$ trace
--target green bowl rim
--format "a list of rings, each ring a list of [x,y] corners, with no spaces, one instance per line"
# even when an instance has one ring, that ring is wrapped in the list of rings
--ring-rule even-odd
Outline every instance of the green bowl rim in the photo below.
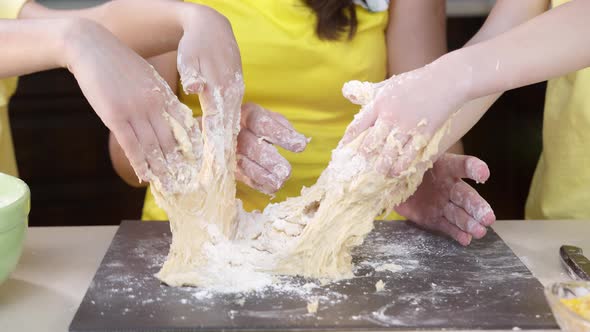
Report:
[[[28,185],[21,179],[17,177],[4,173],[0,172],[0,177],[4,176],[10,178],[14,180],[24,187],[25,191],[24,194],[17,199],[10,203],[1,207],[4,208],[8,209],[24,202],[30,199],[30,189]],[[4,224],[0,222],[0,233],[7,232],[20,225],[20,221],[16,221],[18,222]],[[27,207],[26,215],[28,216],[30,209],[30,202]]]

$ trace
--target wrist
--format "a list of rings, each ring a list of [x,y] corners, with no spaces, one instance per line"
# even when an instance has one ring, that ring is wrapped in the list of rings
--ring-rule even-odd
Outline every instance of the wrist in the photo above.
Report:
[[[460,51],[453,51],[442,56],[430,65],[434,76],[442,78],[444,83],[450,91],[450,94],[457,104],[463,104],[475,98],[473,95],[473,72],[472,67],[465,61]]]
[[[191,25],[198,23],[201,19],[199,16],[203,6],[197,4],[185,3],[176,3],[174,9],[174,18],[179,28],[183,30],[183,34],[190,29]]]
[[[177,17],[182,27],[185,32],[189,31],[196,26],[202,27],[213,24],[213,22],[217,22],[222,21],[229,24],[227,18],[212,8],[208,7],[208,6],[190,3],[180,3],[178,6]]]
[[[76,63],[84,54],[86,50],[92,47],[97,47],[96,42],[95,43],[97,33],[101,33],[104,29],[96,23],[87,19],[75,18],[69,18],[65,19],[60,19],[57,38],[58,48],[61,52],[58,54],[57,63],[58,66],[69,69],[73,73],[76,67]]]
[[[52,29],[48,31],[50,37],[47,39],[51,41],[50,45],[49,55],[54,66],[63,68],[68,67],[72,57],[73,44],[77,42],[73,40],[71,30],[77,30],[75,26],[77,24],[71,19],[54,19],[51,25]]]

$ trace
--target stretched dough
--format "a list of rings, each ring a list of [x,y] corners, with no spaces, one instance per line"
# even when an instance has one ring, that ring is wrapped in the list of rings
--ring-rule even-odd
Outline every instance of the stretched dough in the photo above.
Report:
[[[331,161],[314,186],[302,189],[301,195],[276,204],[271,204],[262,212],[247,213],[241,207],[241,202],[235,198],[236,145],[239,126],[241,95],[237,89],[222,94],[216,89],[214,102],[203,103],[203,130],[201,134],[188,108],[181,106],[184,117],[184,125],[174,118],[169,118],[185,160],[174,177],[175,181],[172,192],[156,180],[151,187],[157,203],[168,213],[172,234],[172,241],[168,257],[157,277],[167,284],[174,286],[190,285],[216,288],[224,290],[247,290],[273,281],[272,274],[299,275],[327,280],[334,280],[352,277],[351,249],[361,244],[373,227],[374,218],[404,201],[416,190],[426,170],[432,166],[430,160],[437,152],[439,142],[447,130],[448,123],[429,141],[418,147],[419,153],[408,169],[397,178],[386,177],[373,170],[377,156],[366,156],[357,151],[364,137],[374,130],[379,130],[378,125],[366,131],[353,141],[334,150]],[[390,134],[385,144],[401,145]],[[361,112],[369,110],[373,102],[366,102]],[[199,151],[201,140],[203,154],[198,156],[192,151]]]

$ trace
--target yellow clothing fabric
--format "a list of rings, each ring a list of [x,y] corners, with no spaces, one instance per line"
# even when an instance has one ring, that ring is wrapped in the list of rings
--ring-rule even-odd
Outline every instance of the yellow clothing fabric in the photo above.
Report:
[[[268,203],[281,201],[289,197],[298,196],[303,186],[311,186],[328,164],[331,154],[359,107],[344,99],[341,92],[342,85],[349,80],[381,81],[387,77],[387,55],[385,33],[388,21],[388,11],[373,13],[357,6],[358,30],[353,40],[325,41],[319,39],[315,32],[315,14],[300,0],[194,0],[193,2],[210,6],[226,16],[231,23],[241,51],[246,88],[244,102],[253,102],[287,117],[298,131],[312,139],[306,150],[299,154],[281,150],[292,166],[292,176],[273,200],[242,184],[238,184],[237,195],[243,202],[246,210],[262,210]],[[148,189],[142,218],[159,220],[167,219],[165,213],[157,207]],[[198,99],[194,96],[181,95],[181,100],[193,109],[195,115],[201,115]]]
[[[532,183],[526,207],[526,219],[590,219],[590,94],[590,67],[549,81],[547,88],[544,114],[543,137],[543,150]],[[567,0],[553,1],[553,6],[557,6],[567,2]]]
[[[17,82],[17,78],[10,78],[8,79],[0,79],[0,172],[16,176],[17,172],[16,159],[15,159],[7,107],[9,99],[15,93]],[[0,19],[12,19],[17,18],[19,11],[27,0],[3,0],[0,4]]]

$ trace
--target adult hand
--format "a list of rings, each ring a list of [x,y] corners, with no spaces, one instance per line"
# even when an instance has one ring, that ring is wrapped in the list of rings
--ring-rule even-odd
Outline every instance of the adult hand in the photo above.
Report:
[[[305,149],[308,142],[305,136],[297,132],[285,117],[280,114],[271,112],[256,104],[248,103],[242,106],[241,123],[241,130],[238,137],[238,162],[237,179],[245,183],[251,187],[267,194],[271,194],[280,189],[291,173],[291,165],[278,151],[275,144],[289,151],[296,152],[301,152]]]
[[[472,179],[479,183],[486,182],[490,174],[487,164],[477,158],[470,156],[452,154],[446,153],[441,156],[430,170],[425,173],[423,181],[416,192],[405,202],[396,207],[395,211],[422,227],[434,231],[439,231],[451,237],[463,245],[468,245],[473,238],[480,239],[486,234],[486,227],[490,226],[495,220],[495,216],[489,204],[470,186],[461,179],[464,178]]]

